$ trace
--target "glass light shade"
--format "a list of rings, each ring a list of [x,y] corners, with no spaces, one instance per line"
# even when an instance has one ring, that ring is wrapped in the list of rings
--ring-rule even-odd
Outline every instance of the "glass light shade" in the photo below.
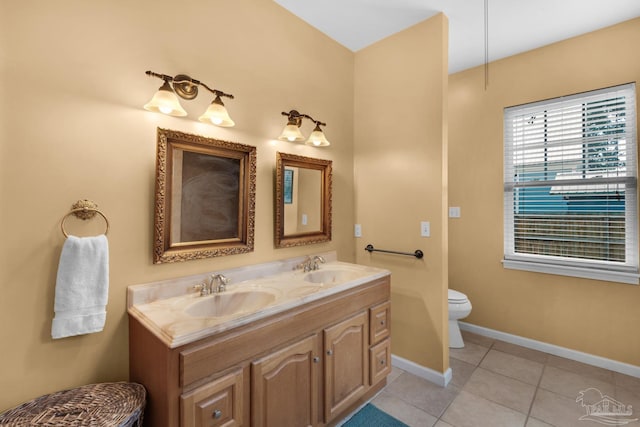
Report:
[[[278,138],[278,140],[292,142],[296,142],[304,141],[304,137],[300,131],[299,127],[295,124],[290,123],[286,125],[281,134]]]
[[[163,85],[159,89],[148,103],[144,105],[144,109],[154,112],[158,112],[169,115],[181,117],[187,115],[187,113],[180,104],[177,96],[171,87],[168,81],[165,81]]]
[[[306,145],[317,146],[329,146],[330,142],[326,138],[319,125],[316,125],[315,129],[311,134],[306,142]]]
[[[207,123],[211,123],[218,126],[225,127],[231,127],[235,125],[234,121],[230,117],[219,96],[216,96],[203,115],[199,117],[199,121]]]

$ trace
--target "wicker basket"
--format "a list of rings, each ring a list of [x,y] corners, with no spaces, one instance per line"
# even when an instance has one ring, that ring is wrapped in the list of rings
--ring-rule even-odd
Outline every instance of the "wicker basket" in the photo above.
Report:
[[[141,427],[146,399],[146,392],[143,386],[135,383],[119,382],[115,383],[102,383],[89,385],[45,395],[0,414],[0,426],[91,426],[100,427],[104,426],[131,427],[136,426]]]

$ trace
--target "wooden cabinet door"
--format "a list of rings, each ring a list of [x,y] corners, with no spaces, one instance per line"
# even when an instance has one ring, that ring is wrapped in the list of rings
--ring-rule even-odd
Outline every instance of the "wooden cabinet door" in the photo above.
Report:
[[[331,421],[334,416],[339,413],[365,393],[368,387],[369,370],[368,339],[368,312],[363,312],[324,330],[325,370],[324,386],[325,394],[325,423]]]
[[[253,427],[275,427],[294,426],[299,427],[316,426],[318,422],[318,387],[319,341],[317,333],[302,340],[253,362],[251,369],[252,385],[251,402]]]

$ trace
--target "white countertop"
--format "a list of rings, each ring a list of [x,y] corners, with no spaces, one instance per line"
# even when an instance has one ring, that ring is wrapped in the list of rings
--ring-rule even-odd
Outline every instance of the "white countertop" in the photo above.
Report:
[[[211,273],[146,284],[128,286],[127,298],[128,312],[159,338],[171,349],[220,332],[241,326],[266,317],[349,289],[390,274],[388,270],[337,261],[335,252],[319,253],[327,262],[319,265],[319,270],[307,272],[293,268],[304,261],[305,257],[298,257],[285,260],[227,270],[216,271],[231,280],[224,293],[202,296],[192,288],[209,277]],[[245,311],[242,306],[232,314],[214,317],[207,317],[191,314],[199,311],[194,309],[197,303],[201,308],[210,303],[215,305],[217,296],[232,298],[236,293],[262,292],[261,296],[266,296],[263,306],[259,310],[249,306]]]

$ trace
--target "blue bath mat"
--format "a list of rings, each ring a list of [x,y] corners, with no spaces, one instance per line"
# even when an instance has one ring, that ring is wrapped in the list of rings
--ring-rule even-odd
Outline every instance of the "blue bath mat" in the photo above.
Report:
[[[377,408],[377,407],[369,403],[359,410],[355,415],[342,425],[342,427],[408,427],[407,425],[398,420]]]

